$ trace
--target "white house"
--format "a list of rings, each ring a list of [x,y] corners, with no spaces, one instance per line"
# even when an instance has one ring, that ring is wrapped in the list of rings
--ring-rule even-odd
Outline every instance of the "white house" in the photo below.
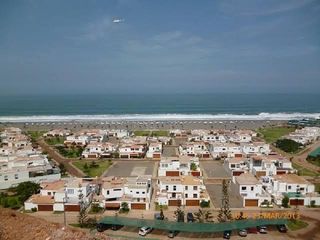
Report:
[[[151,142],[148,147],[148,152],[147,150],[146,157],[149,158],[156,159],[160,159],[162,154],[162,143],[160,142]]]
[[[84,146],[88,144],[90,142],[91,138],[90,136],[86,135],[69,135],[71,136],[67,136],[65,141],[64,142],[65,145],[70,145],[74,144],[78,146]]]
[[[231,157],[229,158],[236,157],[241,157],[243,156],[241,146],[234,143],[225,143],[213,142],[209,144],[209,150],[214,158],[221,157]]]
[[[82,203],[86,205],[90,204],[97,185],[94,181],[87,181],[83,179],[77,178],[68,179],[50,182],[45,182],[41,184],[41,188],[40,193],[32,196],[24,203],[25,210],[31,210],[35,207],[39,211],[79,211]]]
[[[145,145],[131,144],[123,144],[119,146],[119,157],[122,158],[140,158],[144,157],[146,150],[146,149]]]
[[[185,175],[201,176],[202,174],[199,165],[199,158],[197,157],[184,156],[181,156],[177,157],[162,157],[160,162],[159,165],[158,172],[158,176],[187,176]]]
[[[63,137],[71,135],[71,131],[67,129],[55,129],[51,130],[43,134],[44,137]]]
[[[271,152],[269,144],[267,144],[263,142],[255,142],[251,143],[241,143],[240,145],[244,154],[251,155],[257,155],[262,154],[267,155]]]
[[[315,201],[315,205],[320,205],[320,195],[315,192],[315,186],[306,180],[302,177],[295,174],[282,174],[280,175],[276,175],[270,178],[270,193],[277,205],[281,205],[283,197],[286,195],[289,197],[289,205],[310,205],[311,201]]]
[[[189,175],[188,176],[170,177],[167,176],[163,177],[159,177],[157,187],[155,202],[160,205],[175,206],[199,206],[202,201],[209,201],[210,199],[205,186],[200,178]]]
[[[209,158],[210,156],[210,152],[209,152],[205,143],[201,141],[197,142],[189,142],[185,144],[179,146],[179,151],[180,155],[190,156],[194,156],[202,158]]]
[[[262,202],[267,201],[271,202],[271,196],[263,189],[262,184],[258,181],[259,180],[250,173],[244,173],[238,176],[235,176],[235,181],[236,182],[231,185],[231,189],[232,191],[237,193],[242,197],[243,203],[243,207],[256,207],[260,206]]]
[[[85,158],[104,158],[111,157],[113,153],[114,153],[117,151],[117,147],[116,145],[109,142],[94,142],[87,145],[82,153],[82,156]]]
[[[136,209],[149,210],[150,206],[152,191],[152,187],[151,176],[146,175],[146,176],[131,177],[125,178],[108,177],[103,179],[102,190],[102,194],[104,198],[103,204],[106,209],[119,209],[124,201],[127,203],[130,209]]]

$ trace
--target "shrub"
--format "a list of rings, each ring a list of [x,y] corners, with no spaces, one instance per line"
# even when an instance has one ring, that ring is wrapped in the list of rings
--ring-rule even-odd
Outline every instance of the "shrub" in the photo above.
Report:
[[[208,201],[202,200],[200,203],[200,207],[203,208],[209,208],[210,206],[210,201]]]
[[[94,203],[91,205],[91,212],[93,213],[97,213],[102,211],[104,209],[98,205],[100,204]]]
[[[37,212],[37,208],[35,207],[33,208],[31,208],[32,213],[33,212]]]
[[[289,200],[288,196],[285,196],[282,200],[282,207],[287,208],[289,208]]]
[[[121,213],[126,213],[130,211],[128,210],[130,210],[127,202],[122,202],[121,205],[121,207],[119,211]]]
[[[290,139],[280,139],[276,141],[275,145],[282,150],[289,153],[291,152],[292,153],[297,151],[303,145],[301,144],[296,142]]]

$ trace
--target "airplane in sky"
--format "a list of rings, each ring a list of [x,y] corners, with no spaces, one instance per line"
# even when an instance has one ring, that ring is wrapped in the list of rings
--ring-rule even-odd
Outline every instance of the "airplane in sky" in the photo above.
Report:
[[[123,18],[113,18],[112,22],[115,23],[121,23],[125,21]]]

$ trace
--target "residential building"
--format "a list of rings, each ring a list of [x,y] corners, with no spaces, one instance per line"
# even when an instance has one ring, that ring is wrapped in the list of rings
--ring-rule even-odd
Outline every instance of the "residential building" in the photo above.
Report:
[[[92,142],[94,143],[89,143],[85,148],[83,152],[82,151],[82,156],[85,158],[109,158],[113,156],[111,155],[117,151],[117,145],[113,144],[109,142]]]
[[[128,204],[129,209],[139,209],[146,210],[150,209],[150,205],[152,192],[152,187],[151,176],[147,175],[145,176],[131,177],[125,178],[109,177],[103,179],[101,195],[104,197],[103,206],[107,209],[119,209],[124,201]]]
[[[179,146],[179,151],[180,155],[196,157],[204,158],[208,158],[211,157],[210,152],[209,152],[205,143],[200,141],[198,142],[188,142]]]
[[[265,201],[271,202],[271,196],[263,189],[262,185],[255,176],[250,173],[244,173],[237,176],[235,176],[235,183],[231,183],[231,191],[232,191],[239,194],[240,195],[242,199],[243,207],[257,207],[259,206]]]
[[[202,179],[190,175],[186,176],[169,177],[167,176],[158,178],[156,195],[155,202],[160,205],[173,206],[199,206],[202,201],[209,201],[210,199],[205,186]]]
[[[146,156],[147,158],[156,159],[161,159],[162,153],[162,143],[160,142],[151,142],[148,147],[148,152],[147,150]]]
[[[160,163],[159,162],[158,175],[159,177],[164,176],[185,176],[189,175],[196,176],[202,176],[202,173],[199,166],[199,158],[197,157],[184,156],[181,156],[177,157],[162,157]]]

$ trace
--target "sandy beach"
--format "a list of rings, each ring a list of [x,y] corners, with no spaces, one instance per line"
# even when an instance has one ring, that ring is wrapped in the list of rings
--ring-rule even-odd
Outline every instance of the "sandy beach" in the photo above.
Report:
[[[11,126],[18,127],[24,130],[37,131],[44,131],[53,129],[58,128],[63,128],[72,130],[76,130],[86,128],[113,129],[144,130],[159,130],[182,129],[188,130],[195,129],[251,129],[253,130],[262,127],[282,125],[287,123],[287,121],[281,120],[224,120],[218,121],[196,120],[189,121],[183,120],[169,121],[165,121],[160,121],[76,121],[54,122],[33,122],[5,123],[0,123],[0,128],[7,127]]]

